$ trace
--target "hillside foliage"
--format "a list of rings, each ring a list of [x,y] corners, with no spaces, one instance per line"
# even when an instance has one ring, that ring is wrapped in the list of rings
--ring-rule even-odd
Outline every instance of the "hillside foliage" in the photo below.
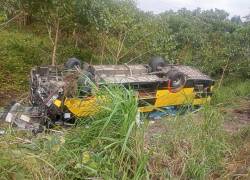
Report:
[[[60,56],[60,46],[72,46],[71,51],[74,53],[65,53],[74,55],[85,61],[91,61],[97,63],[109,63],[146,62],[151,55],[162,55],[172,63],[186,64],[195,66],[212,75],[220,75],[223,73],[233,73],[243,77],[250,77],[250,43],[250,24],[242,22],[240,18],[236,16],[230,19],[228,13],[222,10],[206,10],[196,9],[192,11],[185,9],[181,9],[177,12],[169,11],[156,15],[152,13],[139,10],[136,6],[136,2],[132,0],[50,0],[43,1],[35,0],[1,0],[0,19],[2,21],[1,30],[12,24],[17,24],[21,30],[31,29],[35,35],[48,37],[51,48],[54,46],[56,33],[58,30],[58,36],[59,51],[57,48],[57,63],[65,61],[66,56]],[[49,59],[51,54],[45,56],[41,51],[37,54],[42,58]],[[5,24],[7,22],[11,20],[11,23]],[[39,30],[33,27],[39,27]]]

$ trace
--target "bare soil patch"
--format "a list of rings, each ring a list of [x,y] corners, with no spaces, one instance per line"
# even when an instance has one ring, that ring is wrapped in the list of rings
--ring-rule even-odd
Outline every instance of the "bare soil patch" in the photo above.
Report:
[[[151,121],[153,122],[148,122],[150,123],[147,131],[145,134],[144,141],[145,146],[143,146],[147,149],[151,149],[149,148],[156,143],[155,140],[157,137],[157,136],[159,137],[167,131],[167,127],[166,124],[161,121]]]
[[[230,162],[228,163],[226,167],[228,174],[226,178],[229,179],[250,179],[250,142],[246,142],[237,152],[238,153],[234,154],[232,158],[230,158]]]
[[[15,92],[2,92],[4,91],[0,92],[0,107],[3,107],[7,105],[16,100],[19,94]]]
[[[226,110],[226,119],[224,125],[226,131],[230,133],[235,133],[239,131],[241,129],[245,127],[250,125],[250,101],[248,98],[247,100],[243,100],[240,102],[239,103],[236,108],[231,108]]]
[[[4,107],[9,105],[13,102],[24,102],[28,103],[29,101],[28,102],[29,93],[27,92],[19,92],[14,90],[11,90],[7,91],[0,91],[0,107]]]

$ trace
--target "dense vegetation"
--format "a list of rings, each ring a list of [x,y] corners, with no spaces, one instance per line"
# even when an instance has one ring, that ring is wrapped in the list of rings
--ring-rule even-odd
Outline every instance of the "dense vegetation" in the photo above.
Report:
[[[219,76],[223,73],[233,73],[245,78],[250,76],[249,56],[250,54],[250,24],[241,22],[241,18],[233,17],[230,21],[228,13],[222,10],[204,10],[198,9],[191,11],[186,9],[182,9],[176,12],[169,11],[156,15],[139,10],[133,0],[63,0],[58,1],[56,0],[40,1],[36,0],[2,0],[0,11],[1,31],[14,24],[18,26],[19,31],[24,31],[29,33],[28,37],[24,38],[12,36],[10,44],[1,46],[15,46],[18,51],[23,54],[22,59],[26,60],[28,64],[32,63],[30,59],[34,59],[32,64],[40,64],[46,59],[52,59],[58,63],[64,62],[69,55],[76,56],[86,61],[98,63],[102,63],[147,62],[149,57],[153,55],[161,55],[166,57],[170,62],[193,65],[208,73]],[[42,38],[32,44],[26,41],[34,41],[33,37]],[[28,48],[36,50],[30,56]],[[4,61],[5,57],[1,55],[1,60]]]
[[[113,103],[105,102],[102,106],[105,111],[90,119],[80,119],[74,128],[69,130],[59,129],[40,134],[36,138],[29,132],[16,131],[7,125],[5,136],[0,136],[0,179],[77,179],[90,178],[117,179],[166,179],[177,178],[186,179],[231,178],[248,177],[249,171],[241,171],[249,168],[248,160],[237,172],[238,165],[231,166],[235,161],[249,158],[250,147],[249,145],[250,131],[248,126],[242,131],[231,134],[224,131],[224,122],[228,123],[234,115],[227,113],[227,109],[249,95],[250,59],[250,25],[248,21],[244,22],[238,17],[229,18],[229,14],[222,10],[192,10],[182,9],[176,12],[168,11],[157,15],[139,10],[134,0],[0,0],[0,106],[7,103],[15,97],[26,91],[28,86],[28,76],[31,66],[45,64],[60,64],[65,62],[67,58],[75,56],[84,61],[97,64],[114,63],[146,63],[151,56],[158,55],[164,56],[170,63],[174,63],[192,65],[205,72],[226,85],[217,88],[211,104],[198,113],[168,118],[160,122],[161,127],[152,133],[146,121],[138,127],[135,120],[137,113],[137,103],[133,97],[133,92],[117,87],[111,87],[100,92],[111,98]],[[239,152],[243,154],[241,158]]]
[[[1,87],[2,96],[8,95],[11,89],[12,95],[17,95],[27,89],[27,75],[31,66],[42,64],[60,64],[66,61],[67,58],[74,56],[91,63],[135,63],[142,62],[146,63],[151,56],[158,55],[164,56],[171,63],[185,64],[194,66],[218,79],[223,79],[229,75],[245,79],[250,77],[250,49],[249,45],[250,37],[250,25],[247,21],[243,23],[239,17],[234,17],[229,20],[229,14],[222,10],[204,10],[198,9],[191,11],[186,9],[182,9],[176,12],[169,11],[156,15],[149,12],[144,12],[138,9],[135,2],[131,0],[59,0],[61,1],[53,0],[44,1],[32,0],[0,0],[0,59],[1,61],[0,70],[1,83],[5,85]],[[19,76],[14,76],[13,71]]]
[[[54,63],[59,64],[65,62],[67,58],[74,56],[91,63],[130,63],[147,62],[150,57],[156,55],[164,56],[171,63],[185,64],[194,66],[215,77],[223,79],[226,75],[231,75],[243,78],[249,78],[250,74],[250,49],[249,45],[250,37],[250,24],[247,22],[243,23],[239,17],[233,17],[230,21],[228,13],[222,10],[205,10],[198,9],[191,11],[186,9],[182,9],[176,12],[168,11],[157,15],[139,10],[133,0],[59,0],[61,1],[53,0],[44,1],[32,0],[0,0],[0,15],[0,58],[1,62],[0,69],[0,81],[5,85],[0,87],[3,94],[10,91],[17,95],[27,89],[27,74],[31,66],[42,64]],[[13,71],[19,76],[14,77]]]

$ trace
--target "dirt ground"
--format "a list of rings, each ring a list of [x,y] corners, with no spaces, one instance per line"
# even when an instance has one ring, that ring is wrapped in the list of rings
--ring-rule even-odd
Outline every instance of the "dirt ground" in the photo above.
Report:
[[[228,108],[225,110],[223,110],[225,114],[226,112],[226,118],[224,122],[224,127],[227,132],[231,133],[235,133],[242,129],[243,128],[250,125],[250,99],[244,99],[238,102],[235,102],[235,107]]]
[[[4,92],[0,92],[0,107],[3,107],[7,105],[12,101],[14,100],[12,99],[16,99],[17,96],[16,93],[10,94],[12,93]]]
[[[0,107],[4,107],[7,106],[13,102],[23,100],[23,99],[27,99],[28,93],[17,92],[13,90],[12,91],[4,92],[5,91],[0,91]]]
[[[236,107],[232,107],[232,108],[226,110],[227,115],[225,120],[224,127],[226,131],[233,135],[235,135],[239,134],[241,138],[240,143],[239,141],[240,144],[237,150],[230,158],[226,165],[226,167],[228,174],[228,179],[250,179],[250,142],[249,129],[245,129],[245,127],[249,127],[250,125],[250,99],[244,99],[239,102],[235,102]]]
[[[231,158],[229,160],[226,165],[226,169],[227,173],[225,174],[228,174],[226,178],[229,179],[241,179],[245,180],[250,179],[250,141],[249,143],[250,138],[248,138],[244,144],[245,145],[241,146],[237,153],[233,154]]]

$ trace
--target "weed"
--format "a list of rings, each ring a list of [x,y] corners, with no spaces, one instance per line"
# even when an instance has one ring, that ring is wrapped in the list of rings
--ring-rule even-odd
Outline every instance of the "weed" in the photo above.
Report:
[[[238,80],[237,81],[231,82],[224,86],[218,89],[215,89],[214,95],[212,99],[212,104],[215,105],[220,103],[229,104],[233,104],[235,98],[245,97],[250,96],[250,81],[248,80],[242,82]]]
[[[165,157],[162,161],[162,170],[169,173],[163,178],[170,177],[179,177],[185,179],[204,179],[208,178],[208,175],[217,172],[221,172],[223,169],[223,160],[225,156],[230,150],[225,134],[222,127],[223,117],[218,111],[213,108],[209,107],[205,107],[199,115],[199,116],[191,114],[184,116],[180,116],[164,120],[167,127],[166,133],[165,131],[158,140],[159,142],[157,147],[151,151],[156,152],[158,151],[157,156]],[[151,175],[154,176],[154,171]]]
[[[100,97],[99,104],[102,110],[94,117],[86,119],[78,119],[75,128],[66,132],[64,136],[47,135],[45,134],[40,138],[36,138],[27,145],[22,145],[18,147],[10,145],[15,141],[15,135],[9,142],[2,139],[4,143],[8,144],[9,151],[3,150],[6,155],[7,159],[0,157],[0,166],[3,167],[1,177],[11,177],[12,174],[20,173],[28,179],[43,177],[57,179],[80,179],[83,177],[101,177],[107,179],[143,179],[147,177],[147,157],[144,151],[143,147],[144,127],[138,127],[136,123],[137,103],[135,96],[133,92],[122,87],[108,87],[98,92],[97,97]],[[19,151],[18,156],[14,156],[16,151]],[[8,169],[14,169],[14,172],[10,172]]]
[[[164,127],[158,134],[151,136],[153,142],[145,152],[144,141],[144,129],[148,123],[138,126],[135,121],[137,113],[137,102],[134,92],[121,87],[113,86],[115,87],[104,87],[95,93],[98,98],[97,105],[101,110],[96,116],[83,119],[78,119],[74,128],[65,131],[63,135],[49,134],[41,134],[37,137],[33,137],[28,133],[17,132],[7,128],[7,134],[0,138],[0,179],[73,179],[92,178],[115,179],[146,179],[155,178],[170,179],[174,178],[189,179],[204,179],[216,177],[227,177],[229,167],[224,166],[227,159],[238,150],[237,146],[242,147],[241,141],[247,142],[249,138],[249,129],[245,129],[237,136],[230,137],[223,129],[223,124],[224,118],[216,106],[207,105],[197,114],[191,113],[165,119],[161,122]],[[213,104],[221,102],[226,103],[231,102],[233,98],[248,95],[249,82],[230,85],[230,88],[222,87],[216,92]],[[231,86],[238,87],[231,91]],[[225,95],[224,90],[230,91]]]

